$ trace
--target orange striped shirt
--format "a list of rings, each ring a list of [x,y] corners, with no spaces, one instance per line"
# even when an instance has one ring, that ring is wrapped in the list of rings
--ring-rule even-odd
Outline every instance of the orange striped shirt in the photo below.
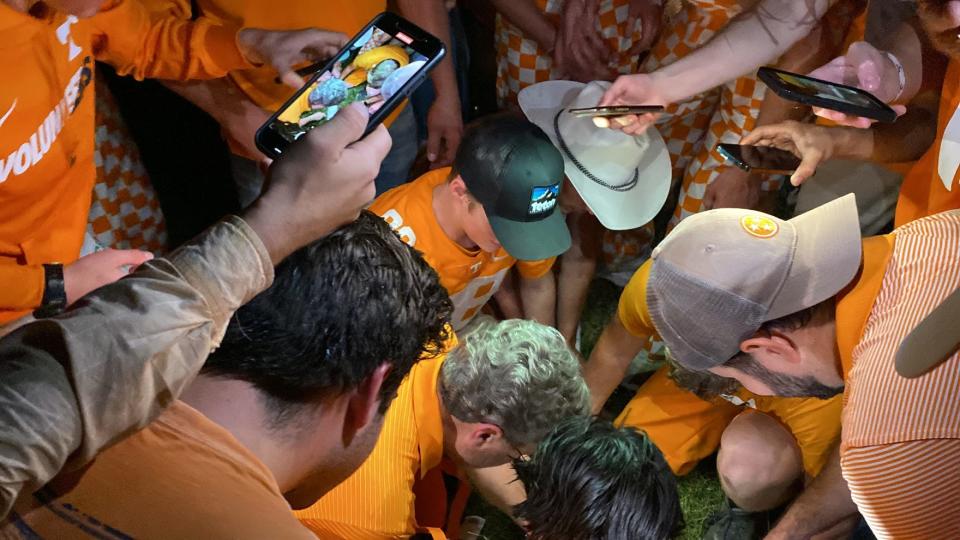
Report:
[[[843,360],[846,383],[841,452],[843,471],[853,498],[878,538],[960,538],[960,357],[959,352],[922,377],[911,379],[902,378],[895,372],[894,357],[902,339],[949,294],[960,287],[960,211],[954,210],[908,223],[889,236],[887,253],[881,256],[866,248],[863,274],[855,289],[839,301],[837,313],[838,342]],[[861,329],[860,336],[851,350],[850,332]]]
[[[409,535],[416,531],[414,482],[440,463],[443,453],[443,432],[437,381],[445,356],[418,362],[398,389],[397,397],[386,412],[383,428],[373,451],[357,471],[309,508],[294,514],[321,539],[366,540],[379,540]],[[448,345],[448,350],[456,344],[452,341]]]

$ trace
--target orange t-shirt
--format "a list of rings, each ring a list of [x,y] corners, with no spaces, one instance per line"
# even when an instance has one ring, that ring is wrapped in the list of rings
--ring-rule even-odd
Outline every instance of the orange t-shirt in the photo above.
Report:
[[[518,261],[501,248],[498,252],[493,254],[465,248],[447,236],[438,223],[433,210],[433,190],[444,183],[450,172],[450,168],[443,168],[428,172],[414,181],[390,190],[376,199],[369,209],[384,218],[405,242],[422,252],[425,259],[437,272],[454,305],[452,324],[456,331],[466,326],[498,289],[509,269],[515,266],[523,278],[534,279],[541,277],[551,270],[555,258],[533,261]]]
[[[238,0],[198,0],[198,5],[203,15],[216,20],[227,21],[242,27],[251,27],[275,30],[284,30],[314,27],[337,31],[352,36],[377,15],[386,10],[386,0],[360,0],[288,1],[278,5],[273,3]],[[275,111],[294,93],[293,89],[276,81],[277,74],[269,65],[231,72],[228,77],[256,104],[268,111]]]
[[[398,388],[397,396],[386,413],[382,430],[374,449],[358,470],[345,481],[323,496],[317,503],[305,510],[295,512],[296,516],[321,539],[378,540],[400,537],[411,534],[416,531],[414,483],[430,470],[439,465],[443,454],[443,428],[437,383],[444,356],[418,362]]]
[[[95,538],[258,539],[273,538],[315,540],[314,536],[295,519],[270,470],[227,431],[181,401],[177,401],[146,428],[104,452],[86,470],[60,476],[28,500],[21,500],[0,529],[0,538],[31,538],[84,539]]]
[[[0,3],[0,61],[8,72],[0,88],[0,325],[39,305],[43,291],[43,263],[70,263],[77,259],[82,243],[94,181],[94,58],[115,65],[120,73],[142,77],[197,78],[222,76],[228,71],[249,65],[242,57],[235,43],[236,27],[150,15],[138,1],[120,1],[113,4],[94,17],[82,20],[54,12],[42,19],[19,13]]]
[[[932,145],[908,172],[902,184],[896,210],[895,225],[899,226],[922,217],[953,209],[960,208],[960,83],[960,62],[950,61],[944,79],[940,100],[937,137]]]

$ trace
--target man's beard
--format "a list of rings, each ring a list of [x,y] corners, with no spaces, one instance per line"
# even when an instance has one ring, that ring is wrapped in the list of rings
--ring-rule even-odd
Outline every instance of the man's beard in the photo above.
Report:
[[[947,11],[947,2],[940,0],[917,0],[918,10],[918,15],[925,30],[935,48],[953,59],[960,59],[960,28],[953,28],[942,31],[934,31],[930,29],[942,27],[942,21],[949,18]]]
[[[837,387],[832,387],[824,384],[811,377],[797,377],[783,374],[771,373],[773,379],[764,381],[773,391],[777,396],[784,397],[812,397],[822,399],[829,399],[843,392],[843,386]]]

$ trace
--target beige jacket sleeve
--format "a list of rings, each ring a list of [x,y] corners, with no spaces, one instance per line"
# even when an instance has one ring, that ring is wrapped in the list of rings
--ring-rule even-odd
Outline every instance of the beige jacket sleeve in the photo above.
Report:
[[[97,453],[146,425],[174,400],[198,372],[210,351],[218,345],[235,310],[273,283],[273,269],[268,253],[258,237],[240,218],[230,216],[167,257],[148,262],[129,277],[95,291],[59,317],[29,323],[0,341],[0,521],[4,518],[21,491],[37,489],[56,475],[65,465],[78,466],[90,461]]]

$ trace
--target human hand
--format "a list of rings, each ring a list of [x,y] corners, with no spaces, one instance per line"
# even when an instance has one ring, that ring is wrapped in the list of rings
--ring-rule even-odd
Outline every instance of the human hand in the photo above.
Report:
[[[455,93],[448,96],[438,95],[428,112],[427,121],[427,156],[431,169],[450,165],[453,161],[460,143],[463,131],[463,123],[459,98]]]
[[[229,102],[229,106],[222,107],[216,113],[216,119],[220,125],[222,130],[234,143],[232,149],[242,156],[260,163],[264,166],[269,166],[272,160],[264,155],[255,144],[256,131],[270,119],[270,114],[243,95],[228,80],[225,84],[231,86],[231,92],[236,96]]]
[[[704,210],[719,208],[731,208],[754,209],[759,205],[761,179],[755,175],[736,167],[727,167],[706,187],[702,203]]]
[[[659,33],[662,21],[663,6],[659,2],[651,0],[630,0],[626,27],[628,32],[632,32],[636,25],[638,19],[641,23],[642,32],[641,39],[633,44],[630,51],[631,56],[639,54],[650,49]]]
[[[611,80],[615,73],[609,68],[612,52],[598,30],[599,0],[568,0],[563,6],[560,25],[557,31],[553,54],[554,65],[556,69],[569,79],[585,83],[597,80]]]
[[[842,133],[840,128],[833,128],[812,124],[796,122],[791,120],[776,124],[761,126],[756,128],[746,137],[742,139],[741,144],[773,147],[788,151],[802,160],[800,164],[790,178],[791,184],[798,186],[815,173],[820,163],[829,159],[837,153],[838,142],[837,136]]]
[[[848,48],[847,53],[818,68],[810,73],[811,77],[860,88],[869,92],[885,103],[890,103],[896,100],[903,91],[900,70],[886,53],[865,42],[855,42]],[[837,111],[813,107],[814,113],[842,125],[860,128],[868,128],[876,120],[850,115]],[[906,112],[906,106],[897,104],[891,106],[899,116]]]
[[[617,78],[605,92],[597,106],[633,105],[665,105],[667,101],[662,98],[653,78],[650,74],[641,73],[632,75],[623,75]],[[654,113],[646,113],[639,115],[626,115],[611,119],[608,127],[621,130],[629,135],[636,135],[641,133],[654,123],[658,115]]]
[[[264,193],[245,213],[243,218],[259,236],[275,264],[297,249],[356,219],[361,209],[373,199],[375,193],[374,180],[379,171],[380,164],[390,150],[391,140],[385,127],[381,125],[361,140],[369,116],[362,104],[355,103],[339,112],[332,120],[312,130],[292,144],[271,167]]]
[[[67,305],[73,304],[77,300],[96,289],[116,281],[133,271],[141,264],[152,259],[153,253],[137,250],[126,250],[106,249],[85,256],[64,267],[63,274]]]
[[[276,31],[254,28],[245,28],[238,33],[237,42],[241,52],[248,61],[255,64],[269,64],[279,73],[281,82],[299,90],[305,83],[304,79],[294,70],[294,66],[305,61],[314,61],[332,57],[349,40],[345,34],[312,28],[287,31]]]

